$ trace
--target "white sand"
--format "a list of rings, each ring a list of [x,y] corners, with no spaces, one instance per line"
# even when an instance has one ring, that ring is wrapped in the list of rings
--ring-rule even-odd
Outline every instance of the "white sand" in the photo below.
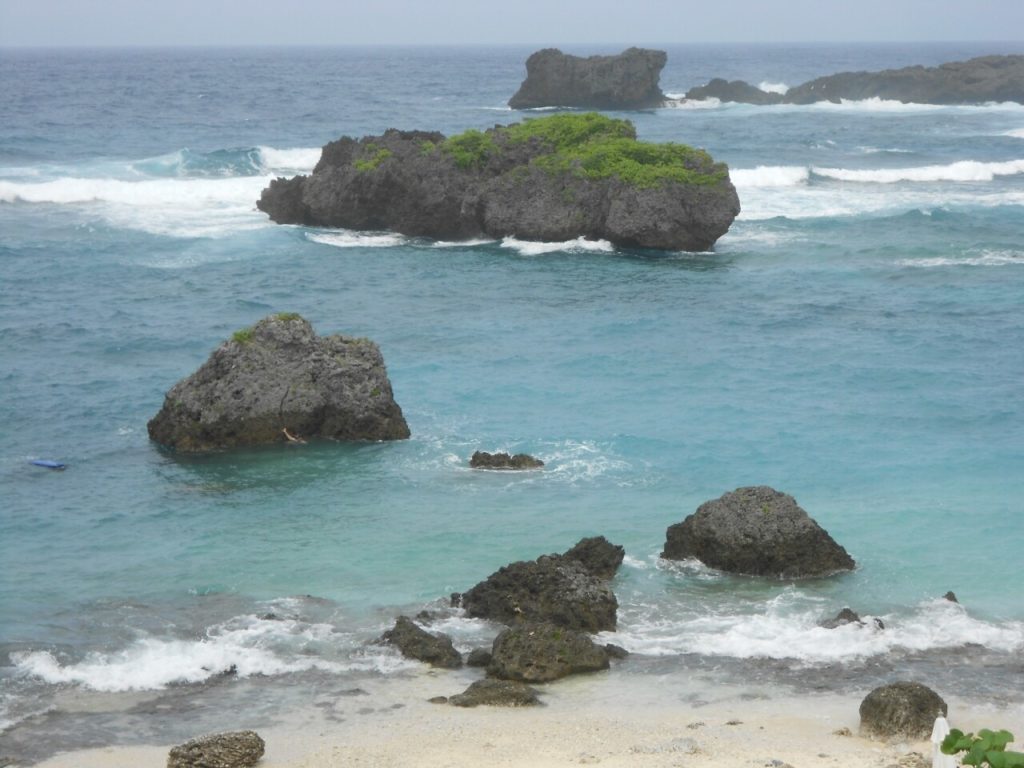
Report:
[[[321,701],[272,728],[258,728],[268,747],[261,768],[341,768],[351,766],[414,766],[420,768],[508,766],[539,768],[576,765],[727,768],[779,765],[878,768],[896,764],[913,765],[912,752],[919,752],[930,762],[930,743],[890,744],[834,733],[842,728],[858,733],[860,696],[781,694],[754,687],[743,689],[714,686],[695,696],[702,682],[678,677],[595,675],[563,681],[543,688],[545,706],[516,709],[488,707],[465,709],[427,703],[426,697],[456,693],[463,688],[467,676],[430,673],[417,680],[385,685],[368,696],[338,702],[334,710]],[[120,747],[67,753],[41,764],[43,768],[143,768],[164,766],[170,745],[154,747]],[[948,698],[951,725],[967,731],[996,726],[1024,736],[1024,704],[1001,710]]]

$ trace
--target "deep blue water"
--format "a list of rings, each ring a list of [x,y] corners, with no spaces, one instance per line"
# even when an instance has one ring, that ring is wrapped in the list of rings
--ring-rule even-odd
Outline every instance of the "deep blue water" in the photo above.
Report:
[[[627,547],[628,561],[614,584],[622,608],[616,642],[658,663],[722,667],[780,682],[864,687],[889,674],[912,674],[948,691],[972,673],[978,695],[1020,704],[1024,639],[1024,391],[1024,106],[953,107],[866,103],[770,108],[708,103],[628,114],[643,139],[694,143],[729,164],[744,212],[711,254],[625,252],[600,243],[432,243],[393,236],[274,226],[253,205],[269,178],[310,170],[326,141],[398,127],[456,131],[529,117],[503,107],[522,79],[528,48],[509,48],[100,51],[0,51],[0,612],[0,740],[23,752],[35,733],[61,733],[53,748],[126,739],[115,714],[70,715],[63,697],[175,686],[176,696],[209,696],[202,683],[234,664],[240,675],[216,695],[286,697],[309,674],[344,687],[354,676],[399,674],[408,667],[385,652],[363,648],[400,612],[434,606],[511,560],[567,549],[582,535],[603,534]],[[148,443],[145,426],[172,384],[195,369],[232,332],[276,311],[300,311],[321,332],[368,336],[379,342],[414,438],[404,443],[287,447],[194,458],[175,457]],[[727,490],[763,483],[791,493],[859,562],[855,574],[796,585],[740,579],[658,561],[666,527]],[[676,94],[716,76],[787,86],[840,70],[938,63],[986,53],[1023,52],[1024,45],[670,47],[662,88]],[[469,472],[467,459],[475,449],[527,451],[547,461],[546,471],[525,476]],[[886,632],[817,629],[816,622],[846,605],[886,621]],[[132,738],[163,740],[186,719],[133,720]],[[484,640],[494,629],[454,617],[444,625],[465,648]],[[29,466],[34,457],[64,460],[64,473]],[[964,607],[935,600],[953,588]]]

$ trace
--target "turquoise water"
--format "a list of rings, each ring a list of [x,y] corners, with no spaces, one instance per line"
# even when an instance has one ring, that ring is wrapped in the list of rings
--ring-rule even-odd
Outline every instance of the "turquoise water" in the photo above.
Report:
[[[361,675],[401,675],[408,667],[387,652],[363,647],[402,611],[437,608],[506,562],[569,548],[580,536],[602,534],[627,548],[627,561],[614,586],[621,605],[617,641],[644,663],[709,666],[786,683],[862,687],[888,675],[909,674],[949,691],[970,671],[980,694],[1020,703],[1024,600],[1020,576],[1024,479],[1024,106],[934,107],[877,102],[788,108],[705,104],[628,114],[643,139],[692,142],[729,164],[744,212],[711,254],[618,251],[605,243],[437,243],[394,236],[274,226],[253,205],[269,178],[310,170],[328,140],[396,127],[451,131],[522,119],[502,106],[521,81],[528,49],[462,49],[0,52],[0,388],[0,727],[9,751],[24,753],[34,733],[61,733],[53,748],[123,739],[118,715],[71,716],[61,697],[166,690],[194,703],[214,695],[286,702],[300,680],[343,686]],[[289,446],[196,458],[175,457],[148,442],[145,427],[167,391],[235,330],[279,310],[301,312],[321,332],[369,336],[379,343],[414,437],[395,444]],[[786,490],[856,558],[859,569],[841,578],[792,584],[741,579],[658,560],[666,529],[709,499],[750,483]],[[871,69],[1023,50],[1017,46],[671,47],[662,88],[678,93],[715,75],[791,85],[842,69]],[[531,452],[548,466],[527,476],[471,472],[466,461],[476,449]],[[817,629],[816,622],[846,605],[887,622],[886,632]],[[161,739],[197,724],[181,716],[133,723],[135,738]],[[494,628],[451,616],[442,623],[465,649],[487,640]],[[205,684],[233,665],[238,677],[212,694]],[[33,458],[60,459],[68,470],[54,473],[27,464]],[[934,599],[952,588],[964,607]]]

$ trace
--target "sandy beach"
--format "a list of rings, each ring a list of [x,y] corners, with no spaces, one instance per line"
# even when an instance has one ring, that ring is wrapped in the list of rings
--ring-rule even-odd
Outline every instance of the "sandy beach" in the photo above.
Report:
[[[931,759],[930,742],[886,743],[858,737],[860,696],[781,693],[763,689],[717,686],[697,694],[701,686],[672,676],[647,678],[602,674],[571,679],[542,688],[545,706],[516,709],[485,707],[466,709],[428,703],[429,696],[453,694],[453,675],[426,673],[412,680],[386,684],[355,700],[329,702],[313,699],[309,709],[288,714],[278,725],[258,729],[268,748],[260,765],[266,768],[330,768],[346,766],[415,766],[426,768],[485,766],[687,766],[713,768],[744,766],[825,766],[868,768],[899,765],[911,768]],[[169,745],[86,750],[60,755],[41,764],[42,768],[140,768],[165,765]],[[999,709],[947,696],[950,724],[967,731],[996,726],[1024,734],[1024,705]],[[238,728],[247,727],[244,715],[239,715]]]

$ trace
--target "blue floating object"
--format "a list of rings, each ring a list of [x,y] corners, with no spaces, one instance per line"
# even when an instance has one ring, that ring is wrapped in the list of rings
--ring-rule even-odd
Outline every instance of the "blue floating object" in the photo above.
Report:
[[[29,464],[55,470],[62,470],[66,468],[66,464],[57,461],[45,459],[30,460]]]

